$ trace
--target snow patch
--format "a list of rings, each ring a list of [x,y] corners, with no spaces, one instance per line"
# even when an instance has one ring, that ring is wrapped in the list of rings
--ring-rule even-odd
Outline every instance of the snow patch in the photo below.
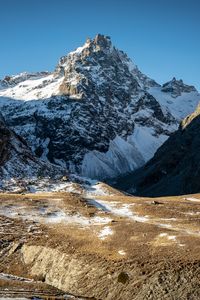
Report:
[[[158,235],[157,238],[160,239],[160,238],[163,239],[167,239],[169,241],[176,242],[176,236],[174,235],[170,235],[166,233],[162,233]]]
[[[66,212],[51,205],[46,207],[35,208],[31,209],[21,205],[13,205],[11,206],[3,207],[2,205],[0,208],[0,215],[1,215],[12,218],[20,218],[24,220],[30,220],[35,221],[41,223],[49,223],[60,224],[58,223],[67,224],[78,224],[82,226],[101,225],[107,224],[111,222],[111,218],[107,217],[103,217],[97,216],[91,218],[87,218],[78,213],[76,214],[70,214],[70,212]]]
[[[200,199],[192,197],[188,197],[190,198],[184,198],[184,200],[186,200],[194,202],[200,202]]]
[[[158,223],[155,225],[159,225],[157,226],[164,228],[169,228],[169,229],[173,227],[171,226],[173,225],[169,224]]]
[[[61,191],[74,193],[80,193],[76,186],[73,182],[65,182],[57,181],[51,182],[51,180],[47,179],[42,179],[44,180],[34,181],[31,183],[27,184],[27,188],[30,193],[34,193],[49,192],[63,192]]]
[[[134,206],[134,204],[122,204],[124,203],[110,201],[110,202],[98,199],[93,202],[97,209],[103,209],[103,210],[111,213],[112,214],[123,217],[131,219],[138,222],[146,222],[148,221],[148,217],[146,216],[139,216],[133,213],[130,209],[131,206]]]
[[[85,49],[89,46],[90,42],[89,41],[87,42],[81,47],[76,48],[76,50],[74,51],[72,51],[68,54],[71,55],[78,55],[76,54],[80,55],[84,49]]]
[[[171,240],[175,241],[176,240],[176,236],[168,236],[168,239]]]
[[[98,235],[98,236],[101,240],[105,240],[108,236],[113,234],[113,232],[109,226],[107,226],[103,228]]]
[[[126,255],[126,252],[124,250],[120,250],[117,252],[121,255]]]

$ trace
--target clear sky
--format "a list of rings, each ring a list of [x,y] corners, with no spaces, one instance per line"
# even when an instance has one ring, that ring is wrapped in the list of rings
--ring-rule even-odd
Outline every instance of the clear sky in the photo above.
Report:
[[[114,45],[127,53],[143,72],[161,83],[168,81],[174,76],[183,79],[186,83],[193,84],[200,90],[200,0],[68,0],[0,0],[0,78],[9,74],[14,74],[24,71],[29,72],[47,70],[53,70],[60,56],[64,55],[84,43],[87,37],[94,37],[98,32],[111,36]]]

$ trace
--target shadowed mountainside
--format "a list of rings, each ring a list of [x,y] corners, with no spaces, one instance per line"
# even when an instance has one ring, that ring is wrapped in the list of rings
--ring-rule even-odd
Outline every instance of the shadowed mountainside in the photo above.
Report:
[[[195,193],[200,192],[200,137],[199,133],[200,127],[200,106],[198,106],[195,112],[184,119],[180,125],[178,130],[160,147],[152,159],[143,167],[131,174],[119,179],[117,183],[117,186],[122,189],[138,195],[147,196],[158,196],[175,195]]]

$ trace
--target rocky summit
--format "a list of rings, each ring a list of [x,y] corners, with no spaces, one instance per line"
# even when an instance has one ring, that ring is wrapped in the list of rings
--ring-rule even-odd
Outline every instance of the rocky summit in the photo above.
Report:
[[[142,73],[123,51],[116,49],[112,44],[110,37],[99,34],[93,39],[87,39],[85,44],[74,51],[60,58],[54,72],[40,72],[32,74],[24,73],[13,76],[6,76],[0,83],[0,108],[7,125],[26,141],[28,146],[34,154],[43,161],[61,166],[69,172],[92,178],[103,179],[115,177],[132,171],[142,166],[152,157],[160,145],[176,130],[181,119],[185,117],[194,110],[198,103],[200,96],[195,88],[184,84],[181,80],[174,79],[162,86]]]

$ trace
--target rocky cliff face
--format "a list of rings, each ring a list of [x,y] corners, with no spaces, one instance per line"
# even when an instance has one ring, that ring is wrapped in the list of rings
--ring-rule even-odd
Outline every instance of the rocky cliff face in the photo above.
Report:
[[[125,53],[117,49],[113,46],[109,37],[98,34],[93,40],[88,39],[83,46],[61,58],[54,72],[50,73],[44,72],[33,74],[22,73],[16,76],[7,77],[0,82],[0,106],[7,123],[20,135],[24,138],[37,156],[52,163],[60,165],[71,172],[75,172],[88,177],[102,179],[113,177],[129,172],[141,166],[152,157],[158,147],[167,139],[169,135],[177,129],[180,119],[193,111],[199,100],[199,93],[193,88],[189,88],[181,82],[173,80],[167,86],[175,86],[175,90],[166,90],[166,86],[161,86],[141,72]]]
[[[200,192],[200,156],[199,158],[200,142],[199,134],[200,126],[200,107],[198,107],[195,112],[184,119],[181,123],[177,132],[174,133],[158,150],[153,158],[143,167],[132,174],[121,179],[118,183],[122,182],[121,188],[128,190],[136,194],[147,196],[158,196],[175,195],[195,193]]]
[[[36,177],[45,176],[43,177],[52,176],[59,171],[57,167],[53,167],[53,166],[38,159],[32,152],[23,138],[22,138],[16,134],[6,126],[5,121],[0,114],[0,181],[0,188],[3,187],[7,180],[14,178],[27,178],[25,179]]]

